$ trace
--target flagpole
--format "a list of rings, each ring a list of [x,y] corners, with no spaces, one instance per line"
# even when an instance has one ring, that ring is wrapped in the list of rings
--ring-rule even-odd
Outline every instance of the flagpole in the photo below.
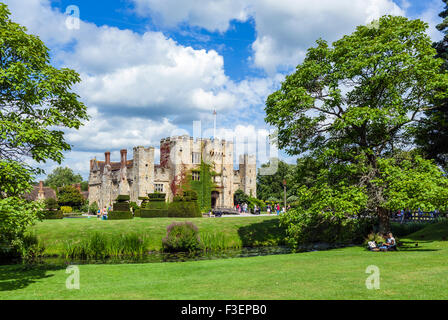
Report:
[[[214,117],[214,124],[213,139],[217,138],[216,137],[216,119],[217,115],[216,110],[215,108],[213,113]]]

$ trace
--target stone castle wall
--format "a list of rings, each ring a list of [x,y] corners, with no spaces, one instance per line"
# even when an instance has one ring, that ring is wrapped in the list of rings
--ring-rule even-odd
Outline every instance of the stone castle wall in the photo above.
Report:
[[[132,201],[140,203],[138,198],[156,191],[167,193],[167,201],[172,201],[176,187],[181,181],[187,171],[199,168],[202,161],[210,165],[212,170],[217,174],[213,178],[219,194],[216,200],[216,207],[233,207],[233,195],[236,190],[241,189],[249,195],[256,196],[256,158],[252,155],[241,156],[239,164],[239,170],[234,170],[233,164],[234,156],[234,147],[233,142],[215,139],[194,139],[186,135],[162,139],[160,145],[160,165],[154,165],[154,147],[147,148],[140,146],[133,148],[133,160],[127,160],[127,150],[121,150],[121,157],[120,162],[110,162],[110,152],[105,152],[105,161],[90,160],[89,189],[89,203],[97,202],[99,207],[112,205],[118,194],[129,194]]]

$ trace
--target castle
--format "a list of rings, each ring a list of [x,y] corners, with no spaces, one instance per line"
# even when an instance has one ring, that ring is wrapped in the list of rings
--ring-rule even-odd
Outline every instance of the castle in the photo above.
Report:
[[[133,148],[133,160],[127,160],[127,149],[121,150],[121,162],[110,162],[110,152],[105,152],[105,161],[99,161],[95,159],[90,160],[89,191],[89,204],[96,202],[100,208],[112,204],[118,195],[130,195],[130,201],[139,203],[139,197],[145,197],[149,193],[158,192],[165,193],[167,201],[172,201],[176,191],[176,186],[182,178],[186,171],[192,172],[192,180],[201,180],[200,172],[196,170],[201,166],[201,162],[207,163],[214,172],[213,179],[215,186],[210,195],[212,208],[219,207],[233,208],[233,199],[235,191],[239,189],[256,198],[256,160],[255,155],[241,155],[239,161],[239,169],[234,171],[234,143],[229,141],[214,139],[194,139],[187,135],[162,139],[160,143],[160,164],[156,165],[154,161],[154,147],[148,147],[138,146]]]

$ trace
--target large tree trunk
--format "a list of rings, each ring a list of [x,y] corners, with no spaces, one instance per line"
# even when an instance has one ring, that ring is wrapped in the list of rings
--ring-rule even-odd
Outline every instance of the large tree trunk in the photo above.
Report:
[[[390,231],[390,222],[389,211],[386,209],[381,207],[377,207],[377,212],[379,220],[379,232],[381,233],[385,233]]]

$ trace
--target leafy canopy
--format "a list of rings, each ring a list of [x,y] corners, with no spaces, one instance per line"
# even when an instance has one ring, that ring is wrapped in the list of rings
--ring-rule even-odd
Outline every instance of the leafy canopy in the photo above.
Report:
[[[0,177],[7,176],[13,166],[22,165],[21,177],[27,176],[23,171],[27,171],[29,175],[42,172],[24,164],[26,160],[30,158],[37,162],[44,162],[49,159],[60,163],[63,158],[63,152],[71,149],[70,145],[65,141],[63,129],[68,128],[78,129],[88,117],[86,107],[78,100],[78,96],[70,90],[72,86],[80,81],[80,77],[75,71],[65,68],[57,69],[50,64],[49,50],[37,36],[27,34],[25,28],[14,22],[9,18],[10,13],[5,5],[0,3],[0,162]],[[13,180],[1,179],[0,191],[3,196],[17,194],[19,190],[23,192],[30,188],[29,183],[24,183],[27,179],[20,179],[18,184],[14,184]]]
[[[439,72],[443,60],[434,58],[436,52],[431,46],[431,42],[425,31],[427,24],[419,20],[409,20],[403,17],[384,16],[379,20],[378,29],[360,25],[353,34],[345,36],[330,47],[324,40],[318,40],[316,47],[310,48],[303,63],[298,66],[294,74],[287,76],[280,89],[269,96],[266,105],[266,121],[277,128],[279,147],[285,149],[289,154],[296,155],[308,152],[326,153],[332,157],[344,161],[352,161],[356,155],[365,154],[374,166],[376,157],[386,154],[399,144],[407,144],[404,134],[412,122],[416,121],[425,109],[431,107],[435,98],[447,97],[448,84],[447,75]]]
[[[384,160],[396,155],[399,150],[410,147],[415,124],[425,111],[434,107],[435,100],[448,98],[448,75],[439,71],[444,60],[435,57],[436,53],[426,32],[427,24],[419,20],[409,20],[404,17],[383,16],[378,23],[378,27],[360,26],[352,33],[335,42],[330,46],[324,40],[318,40],[316,46],[308,50],[306,57],[293,74],[287,76],[280,89],[269,96],[266,105],[266,121],[277,128],[279,147],[292,155],[304,155],[301,167],[311,167],[314,175],[304,174],[303,169],[299,175],[308,181],[298,192],[300,206],[290,216],[304,213],[334,216],[369,214],[378,214],[382,226],[388,226],[388,209],[395,208],[401,200],[396,199],[406,194],[411,198],[399,204],[420,205],[429,208],[443,204],[441,200],[442,194],[432,198],[427,192],[420,197],[411,188],[403,189],[388,178],[389,172],[400,173],[399,180],[412,185],[417,177],[426,180],[422,184],[429,188],[446,183],[438,168],[433,163],[414,158],[412,166]],[[420,166],[435,173],[433,181],[421,173]],[[284,221],[288,224],[295,220],[286,215]],[[311,156],[315,161],[308,161]],[[310,183],[310,178],[316,180]]]
[[[75,174],[71,168],[65,167],[57,167],[48,175],[46,181],[45,179],[44,184],[51,187],[56,189],[57,188],[82,182],[82,176],[78,174]]]

